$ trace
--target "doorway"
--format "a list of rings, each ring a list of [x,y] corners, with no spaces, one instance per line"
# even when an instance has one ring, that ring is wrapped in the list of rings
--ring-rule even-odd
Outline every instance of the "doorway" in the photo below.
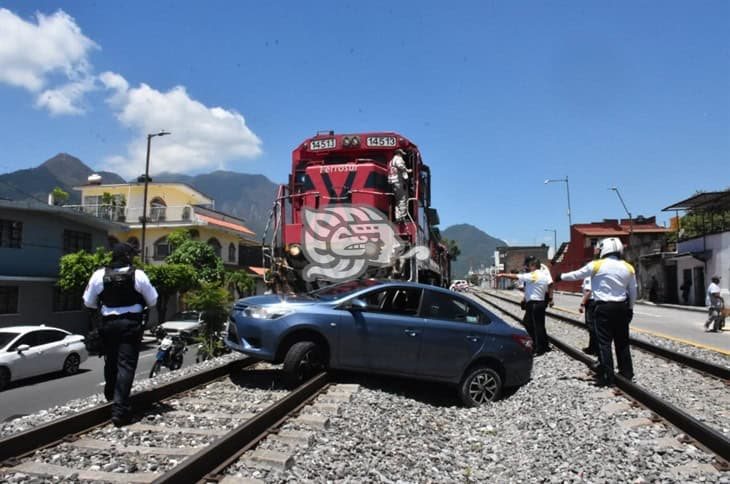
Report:
[[[704,305],[705,293],[705,281],[704,268],[700,266],[694,268],[694,305],[699,306]]]

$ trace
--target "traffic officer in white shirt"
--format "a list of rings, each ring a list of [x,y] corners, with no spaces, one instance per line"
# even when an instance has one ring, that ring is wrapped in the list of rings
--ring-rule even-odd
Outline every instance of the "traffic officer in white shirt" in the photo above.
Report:
[[[634,375],[629,343],[629,324],[633,316],[633,306],[637,297],[637,287],[635,271],[632,265],[621,259],[623,252],[623,245],[618,238],[612,237],[599,241],[600,259],[592,261],[575,271],[558,275],[557,280],[572,281],[579,280],[591,276],[591,288],[595,303],[593,314],[599,348],[598,386],[612,385],[614,381],[614,370],[611,346],[614,341],[618,363],[618,371],[625,378],[632,379]]]
[[[96,309],[101,301],[101,313],[102,321],[99,331],[104,345],[105,363],[104,371],[105,377],[104,393],[107,401],[112,401],[112,421],[115,426],[123,426],[131,421],[131,411],[129,397],[138,361],[143,329],[143,322],[145,307],[150,308],[156,304],[158,296],[156,289],[152,286],[146,274],[132,265],[132,259],[136,251],[131,245],[123,243],[114,245],[110,266],[96,271],[90,279],[83,296],[85,307]]]
[[[523,323],[534,342],[534,355],[539,356],[550,350],[545,325],[545,312],[548,304],[552,307],[552,278],[549,271],[542,268],[540,260],[535,257],[531,256],[525,259],[525,264],[530,272],[517,274],[499,273],[496,277],[517,280],[524,283],[525,313],[523,319]]]
[[[598,344],[595,327],[593,312],[595,301],[592,294],[591,285],[591,276],[584,278],[582,285],[583,298],[582,298],[579,311],[580,312],[585,314],[585,322],[589,335],[589,339],[588,346],[582,349],[583,352],[590,355],[598,355]],[[599,250],[597,246],[594,249],[594,260],[599,258]]]

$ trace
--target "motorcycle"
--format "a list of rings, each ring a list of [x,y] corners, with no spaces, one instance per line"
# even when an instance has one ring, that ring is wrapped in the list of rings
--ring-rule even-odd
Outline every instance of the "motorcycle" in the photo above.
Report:
[[[183,356],[187,349],[185,342],[180,336],[173,336],[165,335],[159,345],[155,362],[150,371],[149,377],[152,378],[158,375],[161,371],[163,367],[167,367],[171,371],[181,368],[183,361]]]
[[[225,345],[225,334],[216,332],[210,341],[201,341],[198,345],[196,359],[196,363],[198,363],[230,353],[231,349]]]

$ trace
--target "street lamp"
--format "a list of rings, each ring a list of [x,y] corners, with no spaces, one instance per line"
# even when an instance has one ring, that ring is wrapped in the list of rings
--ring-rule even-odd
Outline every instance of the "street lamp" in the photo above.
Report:
[[[564,178],[558,179],[546,179],[544,182],[545,184],[557,182],[563,182],[566,184],[566,188],[568,207],[568,211],[567,213],[569,221],[569,240],[570,238],[570,232],[572,225],[571,208],[570,199],[569,186],[568,175]]]
[[[544,231],[553,232],[554,236],[554,252],[553,256],[554,258],[557,253],[557,230],[555,229],[544,229]]]
[[[153,137],[170,135],[171,133],[163,130],[158,133],[151,134],[147,134],[146,169],[145,167],[144,181],[143,209],[142,220],[142,239],[141,243],[142,257],[142,262],[146,264],[146,233],[147,211],[148,184],[150,180],[149,173],[149,164],[150,156],[151,140]]]
[[[630,231],[629,238],[630,240],[632,233],[633,235],[633,220],[632,216],[625,203],[617,187],[612,187],[608,189],[614,191],[617,195],[627,214],[629,218],[630,226]]]

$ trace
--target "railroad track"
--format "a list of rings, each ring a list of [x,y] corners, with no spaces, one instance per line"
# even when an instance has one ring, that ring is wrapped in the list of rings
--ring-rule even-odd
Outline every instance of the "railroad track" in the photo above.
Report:
[[[678,363],[709,376],[717,378],[723,381],[727,384],[730,384],[730,367],[720,365],[707,361],[657,345],[648,342],[634,337],[630,337],[630,343],[632,346],[672,362]],[[587,331],[585,324],[582,320],[549,309],[545,314],[550,317],[564,322]],[[499,300],[518,306],[519,302],[512,298],[491,292],[483,291],[472,292],[477,295],[484,294]]]
[[[305,408],[328,387],[327,374],[321,373],[289,392],[276,388],[279,371],[246,358],[132,396],[132,404],[138,419],[128,427],[116,428],[110,424],[110,404],[101,405],[0,440],[0,479],[4,482],[23,482],[41,478],[57,481],[154,482],[243,482],[228,468],[243,459],[250,468],[260,466],[286,467],[292,458],[269,451],[255,452],[256,444],[274,432],[277,438],[294,446],[311,439],[307,432],[276,432],[286,420]],[[319,402],[314,414],[304,414],[297,418],[305,425],[316,428],[326,426],[327,418],[324,414],[337,405]],[[330,401],[339,397],[329,394]]]
[[[646,388],[616,374],[616,387],[631,399],[638,403],[683,432],[716,456],[716,468],[723,470],[730,470],[730,438],[715,428],[701,421],[685,410],[658,396]],[[580,350],[562,339],[549,334],[548,337],[552,345],[559,349],[571,357],[583,363],[592,370],[595,361]],[[518,322],[521,322],[521,317],[506,309],[489,298],[492,297],[501,301],[505,301],[504,297],[496,297],[491,294],[471,293],[480,300],[494,307],[504,314]],[[505,302],[518,304],[509,299]],[[553,317],[552,313],[548,316]]]

